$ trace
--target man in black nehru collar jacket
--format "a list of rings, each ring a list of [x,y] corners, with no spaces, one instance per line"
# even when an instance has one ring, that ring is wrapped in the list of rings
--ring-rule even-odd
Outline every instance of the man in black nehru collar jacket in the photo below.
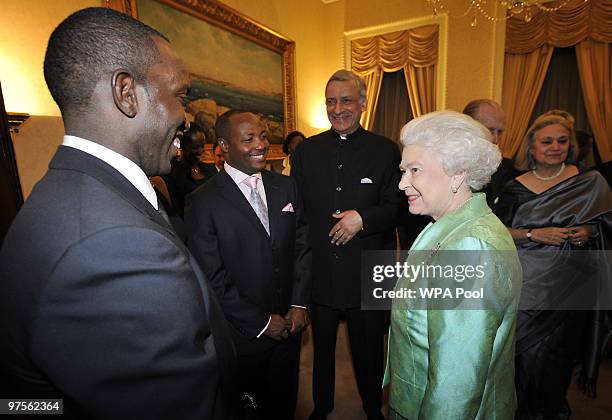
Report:
[[[325,92],[328,117],[332,125],[331,129],[302,142],[298,147],[292,162],[292,175],[296,180],[303,198],[307,220],[310,227],[310,241],[313,252],[313,300],[311,310],[314,350],[313,383],[314,411],[310,418],[324,418],[333,410],[335,369],[335,347],[338,324],[341,317],[346,318],[355,373],[363,407],[369,419],[380,419],[384,359],[383,355],[386,311],[361,311],[361,293],[360,264],[362,250],[392,248],[395,244],[394,228],[401,195],[398,188],[400,155],[397,145],[390,140],[367,131],[359,123],[361,114],[366,108],[366,92],[363,80],[350,71],[338,70],[328,81]]]
[[[124,14],[105,8],[88,8],[69,16],[52,33],[45,56],[44,73],[50,92],[61,110],[66,134],[41,181],[36,186],[12,224],[0,251],[0,398],[63,398],[65,418],[141,419],[228,419],[225,391],[232,381],[226,379],[234,354],[225,319],[197,263],[158,210],[158,202],[148,177],[170,172],[170,160],[175,155],[184,120],[183,100],[190,82],[185,67],[162,34]]]

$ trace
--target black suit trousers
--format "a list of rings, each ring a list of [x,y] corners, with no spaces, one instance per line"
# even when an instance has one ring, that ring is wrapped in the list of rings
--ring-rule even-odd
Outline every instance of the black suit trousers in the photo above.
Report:
[[[359,392],[362,400],[362,407],[367,415],[376,418],[380,413],[382,398],[382,382],[384,371],[384,335],[388,327],[388,311],[363,311],[359,308],[341,310],[322,305],[312,304],[311,311],[314,351],[313,380],[313,395],[315,412],[322,414],[327,414],[333,410],[334,400],[335,372],[335,352],[337,336],[337,331],[340,319],[344,317],[347,323],[351,353]]]
[[[262,352],[243,354],[238,353],[238,362],[240,375],[241,389],[255,397],[258,406],[255,418],[269,420],[288,420],[293,419],[297,402],[297,395],[299,379],[299,369],[301,342],[302,333],[298,333]],[[270,338],[263,336],[257,340],[271,340]]]

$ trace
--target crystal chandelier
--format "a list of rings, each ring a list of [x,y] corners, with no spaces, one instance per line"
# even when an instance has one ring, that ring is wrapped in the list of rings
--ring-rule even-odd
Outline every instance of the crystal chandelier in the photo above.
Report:
[[[486,19],[490,21],[497,22],[506,20],[511,17],[517,16],[522,14],[522,17],[525,22],[530,22],[535,11],[540,10],[547,13],[553,12],[558,10],[567,4],[570,0],[525,0],[521,1],[511,0],[469,0],[468,4],[464,12],[459,15],[451,15],[449,8],[444,5],[442,0],[426,0],[428,4],[432,7],[434,15],[444,11],[448,11],[450,17],[464,17],[472,15],[471,26],[475,28],[477,21],[477,11]],[[496,7],[501,6],[506,12],[503,17],[498,17],[492,16],[486,9],[487,4],[494,4]]]

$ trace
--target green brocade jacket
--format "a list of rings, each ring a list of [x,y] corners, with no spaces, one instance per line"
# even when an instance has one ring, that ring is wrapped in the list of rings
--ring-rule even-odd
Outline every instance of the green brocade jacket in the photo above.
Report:
[[[522,271],[513,241],[507,229],[487,206],[485,195],[480,193],[474,195],[465,205],[426,227],[415,241],[406,261],[410,264],[444,264],[440,251],[482,251],[469,254],[488,268],[482,279],[485,293],[493,293],[497,304],[475,309],[407,309],[403,299],[394,299],[392,306],[388,358],[384,381],[384,385],[390,384],[390,407],[404,418],[433,420],[446,419],[513,419],[516,406],[514,371],[516,312],[522,279]],[[400,278],[395,289],[417,287],[406,278]],[[429,255],[425,262],[422,255]]]

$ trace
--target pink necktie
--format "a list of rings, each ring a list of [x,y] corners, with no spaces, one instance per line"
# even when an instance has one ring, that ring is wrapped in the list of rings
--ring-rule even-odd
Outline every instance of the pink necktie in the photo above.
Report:
[[[255,176],[250,176],[242,182],[250,188],[250,192],[249,201],[253,209],[260,220],[269,236],[270,232],[267,207],[265,205],[257,189],[257,183],[259,180],[259,178]]]

